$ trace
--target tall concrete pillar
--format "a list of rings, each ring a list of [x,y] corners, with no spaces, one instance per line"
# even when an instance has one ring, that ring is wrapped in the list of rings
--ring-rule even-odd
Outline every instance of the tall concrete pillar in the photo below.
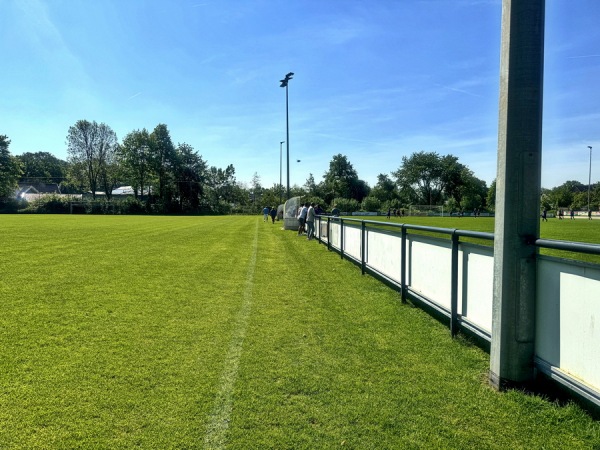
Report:
[[[494,288],[492,338],[490,357],[490,383],[497,389],[525,385],[534,379],[535,309],[536,279],[536,248],[531,244],[539,235],[540,218],[541,152],[542,120],[544,17],[545,0],[502,0],[502,30],[498,152],[494,257]]]

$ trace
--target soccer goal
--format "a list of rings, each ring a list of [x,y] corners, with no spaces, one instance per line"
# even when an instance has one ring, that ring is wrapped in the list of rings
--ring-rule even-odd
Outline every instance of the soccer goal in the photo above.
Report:
[[[442,205],[435,206],[427,205],[409,205],[408,216],[435,216],[444,217],[444,206]]]

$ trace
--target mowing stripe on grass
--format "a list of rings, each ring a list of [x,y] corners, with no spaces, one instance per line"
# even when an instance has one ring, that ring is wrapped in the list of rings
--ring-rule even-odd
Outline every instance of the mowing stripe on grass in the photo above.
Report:
[[[258,220],[256,223],[252,251],[247,272],[242,304],[235,323],[229,348],[225,361],[225,366],[220,381],[220,388],[215,400],[212,412],[209,418],[204,444],[206,448],[215,449],[224,448],[226,443],[226,433],[228,429],[232,408],[232,395],[236,379],[249,317],[251,309],[254,274],[256,265],[258,242]]]

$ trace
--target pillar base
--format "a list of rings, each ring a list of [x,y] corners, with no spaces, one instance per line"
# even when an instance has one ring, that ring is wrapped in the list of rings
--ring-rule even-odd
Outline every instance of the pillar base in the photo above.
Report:
[[[504,392],[508,390],[518,390],[533,391],[535,387],[535,380],[531,379],[532,380],[516,381],[503,378],[491,371],[490,370],[488,379],[490,384],[495,390],[500,392]]]

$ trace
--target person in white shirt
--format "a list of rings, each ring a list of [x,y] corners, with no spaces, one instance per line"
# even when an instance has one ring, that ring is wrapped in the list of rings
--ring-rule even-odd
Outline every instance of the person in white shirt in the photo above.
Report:
[[[299,224],[298,235],[300,235],[306,232],[305,226],[306,222],[306,219],[308,211],[308,203],[306,203],[302,208],[299,217],[298,216]]]
[[[308,208],[307,210],[307,214],[306,223],[308,228],[307,237],[308,240],[312,240],[314,238],[315,230],[314,224],[315,220],[315,214],[314,203],[311,203]]]

